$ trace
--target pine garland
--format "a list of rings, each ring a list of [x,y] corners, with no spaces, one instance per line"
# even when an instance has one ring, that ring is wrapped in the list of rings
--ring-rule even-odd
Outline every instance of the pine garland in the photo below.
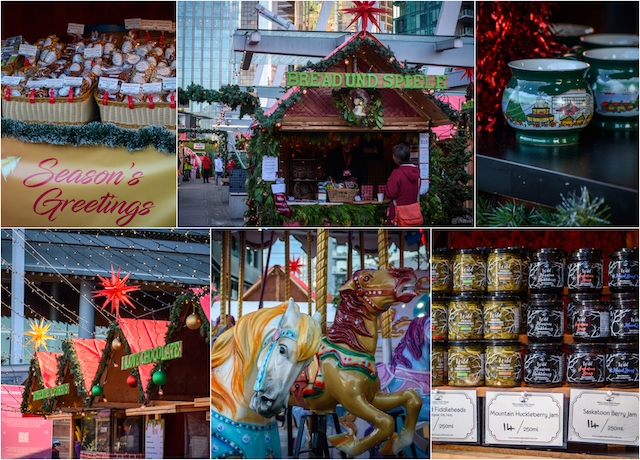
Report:
[[[73,125],[63,125],[32,123],[2,118],[2,136],[13,137],[22,142],[69,146],[103,146],[113,148],[122,147],[131,152],[142,150],[151,147],[165,154],[176,154],[176,133],[158,126],[149,126],[138,129],[121,128],[113,124],[96,122],[81,126]]]
[[[29,402],[31,395],[31,384],[33,379],[37,379],[39,387],[43,390],[45,387],[44,382],[39,365],[39,362],[34,356],[30,363],[29,371],[23,391],[22,399],[20,409],[23,414],[28,413],[32,413],[36,414],[41,412],[29,411]],[[52,413],[54,402],[56,398],[47,398],[42,401],[42,409],[41,413],[45,414]]]
[[[58,364],[58,373],[57,382],[63,382],[65,365],[69,362],[69,371],[73,379],[73,382],[76,387],[78,395],[87,407],[92,407],[92,400],[91,389],[86,390],[80,364],[71,339],[66,339],[62,341],[62,355],[59,359]]]

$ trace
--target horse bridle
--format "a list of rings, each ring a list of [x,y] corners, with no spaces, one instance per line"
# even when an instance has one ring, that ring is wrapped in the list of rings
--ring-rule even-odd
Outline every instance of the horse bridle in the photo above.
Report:
[[[396,289],[364,289],[360,283],[358,277],[354,277],[353,280],[357,288],[356,292],[358,296],[364,300],[369,306],[377,310],[381,309],[377,305],[370,300],[368,296],[392,296],[395,298]]]
[[[276,347],[277,341],[281,338],[288,338],[297,341],[298,339],[298,334],[296,331],[289,329],[282,329],[282,323],[284,319],[284,314],[280,320],[276,329],[271,337],[267,337],[263,342],[259,354],[267,347],[266,355],[258,367],[258,371],[253,389],[256,392],[262,390],[266,377],[266,368]]]

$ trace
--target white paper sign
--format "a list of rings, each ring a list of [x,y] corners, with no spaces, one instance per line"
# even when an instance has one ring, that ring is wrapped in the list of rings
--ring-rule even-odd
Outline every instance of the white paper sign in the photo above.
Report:
[[[21,44],[19,48],[18,53],[20,55],[28,56],[32,56],[35,57],[37,53],[37,46],[33,45],[23,44]]]
[[[19,85],[22,80],[22,77],[16,76],[3,76],[2,79],[2,84],[10,86],[14,86]]]
[[[278,157],[273,157],[265,156],[262,160],[262,179],[265,181],[276,181],[276,174],[278,170]]]
[[[140,94],[141,90],[141,85],[136,83],[122,83],[120,89],[121,94],[132,95]]]
[[[146,19],[141,21],[140,29],[148,31],[170,31],[172,28],[172,21],[162,20],[150,20]]]
[[[165,91],[169,91],[176,90],[177,86],[177,81],[176,77],[172,77],[168,78],[164,78],[162,82],[164,92]]]
[[[421,185],[420,190],[420,194],[424,194],[427,193],[429,186],[429,163],[420,163],[419,167],[420,169]]]
[[[158,93],[162,91],[162,84],[159,82],[154,82],[152,83],[146,83],[142,85],[142,92],[145,93]]]
[[[68,23],[67,32],[67,34],[72,35],[80,35],[80,36],[84,34],[84,24],[72,23]]]
[[[41,88],[45,87],[46,82],[47,81],[43,79],[41,80],[28,80],[26,84],[27,87],[30,88]]]
[[[428,133],[419,133],[419,157],[420,163],[429,163],[429,145],[430,139]]]
[[[163,446],[164,442],[164,420],[150,420],[146,422],[145,431],[145,458],[152,459],[164,458],[164,450]]]
[[[132,18],[130,19],[125,19],[124,23],[127,30],[136,30],[141,28],[141,18]]]
[[[55,79],[45,79],[45,83],[43,86],[47,88],[62,88],[64,85],[64,80],[62,79],[57,79],[53,78]]]
[[[115,78],[101,77],[99,79],[98,87],[105,90],[110,91],[117,91],[118,89],[119,84],[119,80]]]
[[[196,150],[205,150],[205,144],[203,143],[194,143],[193,147],[195,151]]]
[[[475,390],[435,390],[431,396],[431,439],[435,441],[450,442],[478,442],[477,413],[477,394]]]
[[[83,54],[86,59],[89,59],[98,58],[102,56],[103,52],[101,47],[92,47],[90,48],[85,48]]]
[[[602,391],[571,389],[569,411],[569,430],[568,441],[613,444],[639,445],[639,393],[626,392]]]
[[[485,401],[485,441],[489,444],[563,446],[563,393],[545,393],[505,392],[487,391]]]
[[[64,79],[64,86],[73,86],[71,87],[81,86],[83,82],[83,78],[81,77],[75,77],[65,76]],[[116,80],[116,88],[117,86],[117,78]]]

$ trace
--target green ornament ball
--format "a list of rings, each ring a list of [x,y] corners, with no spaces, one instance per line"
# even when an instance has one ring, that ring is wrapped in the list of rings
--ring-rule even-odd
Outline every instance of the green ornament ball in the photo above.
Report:
[[[103,388],[99,385],[94,385],[91,390],[91,394],[94,396],[102,396],[103,394]]]
[[[165,384],[167,380],[167,376],[165,372],[163,371],[156,371],[152,376],[152,380],[154,384],[160,386]]]

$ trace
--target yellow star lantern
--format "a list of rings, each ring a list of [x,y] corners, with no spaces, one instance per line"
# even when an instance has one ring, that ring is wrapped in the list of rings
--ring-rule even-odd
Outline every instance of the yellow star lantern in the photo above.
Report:
[[[130,276],[130,273],[121,279],[120,276],[120,267],[116,273],[112,265],[111,270],[111,278],[98,276],[103,287],[103,289],[93,291],[93,297],[103,296],[107,297],[101,308],[111,304],[111,313],[115,313],[116,317],[119,317],[119,309],[121,304],[135,308],[128,296],[128,293],[141,289],[137,286],[127,286],[126,283]]]
[[[51,327],[51,323],[44,325],[44,318],[42,318],[38,324],[37,319],[30,323],[31,330],[24,333],[32,337],[27,343],[27,345],[33,343],[34,347],[34,351],[37,351],[40,346],[43,346],[46,351],[48,351],[46,341],[54,338],[50,335],[48,335],[49,328]]]

